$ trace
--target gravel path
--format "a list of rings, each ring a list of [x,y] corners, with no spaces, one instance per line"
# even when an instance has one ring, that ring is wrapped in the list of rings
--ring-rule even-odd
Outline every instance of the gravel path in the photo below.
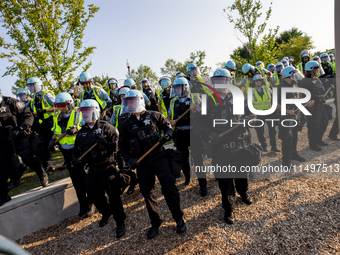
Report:
[[[103,228],[98,228],[98,223],[101,217],[97,212],[92,218],[80,219],[76,216],[69,218],[54,226],[36,232],[16,241],[24,248],[33,254],[340,254],[340,229],[339,212],[340,197],[339,193],[340,183],[338,178],[304,178],[312,176],[319,177],[321,173],[309,173],[305,172],[299,173],[286,174],[281,178],[257,178],[250,181],[250,194],[253,198],[254,203],[248,207],[239,199],[235,211],[235,225],[226,225],[223,220],[223,211],[221,205],[221,196],[215,179],[208,179],[208,187],[210,194],[204,198],[200,197],[197,179],[193,180],[189,186],[184,186],[184,177],[179,178],[177,182],[181,197],[181,204],[183,209],[188,230],[180,235],[175,233],[175,224],[161,194],[159,185],[156,186],[161,209],[162,218],[165,222],[161,227],[159,236],[152,240],[146,239],[147,229],[150,225],[145,205],[139,190],[129,197],[125,193],[122,197],[127,218],[126,223],[126,235],[120,239],[115,238],[115,223],[111,217],[108,225]],[[335,142],[328,140],[331,144],[318,153],[308,149],[307,129],[299,133],[298,151],[309,161],[301,166],[314,163],[340,164],[340,142]],[[262,164],[280,165],[282,154],[267,153],[262,160]],[[334,173],[331,177],[337,177],[339,173]],[[329,129],[325,132],[328,136]]]

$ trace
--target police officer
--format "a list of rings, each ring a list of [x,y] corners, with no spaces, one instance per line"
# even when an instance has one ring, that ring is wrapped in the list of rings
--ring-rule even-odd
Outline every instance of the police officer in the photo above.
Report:
[[[178,78],[185,78],[185,74],[182,72],[178,71],[177,73],[176,71],[175,78],[175,79]]]
[[[2,96],[0,92],[0,163],[1,167],[0,176],[0,206],[11,200],[7,193],[7,182],[11,167],[11,157],[15,154],[19,155],[27,166],[34,170],[39,178],[42,186],[44,187],[48,185],[48,178],[39,160],[33,153],[34,148],[31,148],[29,133],[30,134],[30,129],[33,124],[34,118],[32,114],[24,104],[18,100],[8,97]]]
[[[54,116],[54,122],[52,130],[54,133],[54,139],[50,140],[49,148],[54,151],[54,146],[56,145],[55,141],[59,138],[66,133],[66,136],[60,140],[58,144],[63,155],[74,187],[77,195],[80,206],[78,216],[81,217],[86,214],[87,218],[94,214],[94,208],[88,201],[86,194],[85,177],[85,173],[81,168],[79,171],[78,167],[72,165],[71,163],[76,134],[80,128],[81,119],[81,113],[77,111],[74,105],[74,102],[70,94],[65,92],[62,92],[55,97],[55,105],[54,105],[56,112]]]
[[[119,124],[121,124],[125,118],[124,119],[125,114],[122,115],[121,112],[121,104],[113,106],[113,111],[111,119],[110,118],[110,123],[116,127],[116,129],[119,129]],[[127,87],[121,87],[118,91],[119,101],[122,102],[122,100],[125,96],[125,94],[131,90]]]
[[[266,69],[262,68],[262,62],[258,64],[261,66],[261,70],[259,67],[255,67],[247,63],[243,65],[242,70],[243,75],[244,73],[244,77],[242,81],[241,80],[241,85],[244,95],[246,96],[248,92],[248,89],[251,83],[253,76],[257,74],[264,74],[263,77],[267,77],[266,75],[270,76],[271,78],[272,74]],[[265,81],[267,86],[269,87],[269,84],[266,79]]]
[[[150,106],[147,105],[146,108],[148,110],[158,111],[158,105],[157,107],[158,102],[157,95],[150,87],[149,82],[146,78],[144,78],[141,80],[141,84],[143,91],[143,93],[149,98],[150,102]]]
[[[271,83],[272,88],[273,87],[279,85],[281,81],[282,77],[281,71],[282,71],[284,67],[283,64],[284,63],[278,62],[275,66],[275,73],[274,71]]]
[[[99,227],[103,227],[107,224],[112,213],[117,225],[116,236],[119,238],[125,234],[125,226],[124,221],[126,217],[120,195],[117,185],[112,185],[112,181],[116,179],[116,170],[113,164],[115,160],[114,155],[118,147],[118,132],[116,128],[106,121],[100,120],[100,107],[97,101],[92,99],[87,99],[80,103],[80,109],[85,123],[79,131],[76,136],[72,165],[81,165],[85,164],[84,170],[89,170],[86,179],[87,193],[90,201],[92,201],[103,216],[99,223]],[[82,161],[78,159],[96,143],[98,144],[91,152],[86,155]],[[109,205],[106,200],[105,190],[109,197]]]
[[[263,78],[259,73],[253,77],[253,83],[254,83],[252,96],[253,100],[252,100],[254,108],[258,110],[267,110],[271,108],[272,92],[268,87],[264,85]],[[257,116],[257,119],[262,120],[262,123],[267,123],[269,133],[271,148],[271,152],[281,152],[277,147],[276,140],[276,130],[274,125],[268,124],[268,122],[265,122],[265,119],[275,119],[274,117],[268,116]],[[261,143],[262,151],[266,152],[268,151],[266,139],[264,135],[264,125],[255,127],[257,134],[259,142]]]
[[[112,105],[116,105],[121,104],[121,102],[117,93],[118,91],[118,83],[117,79],[113,78],[110,78],[107,82],[107,84],[110,90],[109,91],[109,96],[112,101]]]
[[[158,95],[159,99],[158,106],[158,111],[164,115],[166,117],[167,117],[171,99],[170,94],[171,83],[171,79],[168,77],[161,77],[158,83],[161,88]]]
[[[237,85],[236,76],[236,65],[234,61],[232,60],[228,60],[225,65],[224,68],[228,70],[232,76],[233,78],[233,84],[236,85]]]
[[[299,83],[299,87],[301,87],[309,90],[311,94],[311,98],[315,103],[311,112],[312,114],[311,116],[307,116],[307,121],[308,133],[309,145],[311,149],[316,151],[320,151],[323,149],[318,145],[322,146],[326,146],[329,144],[321,139],[327,128],[328,124],[328,117],[325,106],[325,99],[324,95],[325,91],[324,87],[321,81],[317,76],[319,71],[319,64],[315,61],[308,61],[305,66],[305,78]]]
[[[298,134],[299,126],[297,125],[294,127],[287,127],[289,126],[293,126],[293,121],[291,121],[285,125],[287,126],[279,125],[279,137],[282,141],[282,158],[283,162],[282,165],[290,167],[291,163],[290,160],[296,160],[302,162],[307,161],[297,153],[297,146]],[[278,90],[278,104],[277,109],[281,112],[281,89],[286,87],[291,88],[297,88],[297,82],[299,79],[298,75],[303,75],[297,70],[293,66],[288,66],[282,70],[282,79],[280,85],[277,86]],[[290,120],[294,119],[295,121],[299,122],[299,114],[300,114],[295,105],[288,104],[286,107],[286,116],[281,116],[280,121],[286,120]],[[287,99],[300,98],[299,93],[287,93],[286,96]],[[314,101],[310,101],[306,107],[311,107]]]
[[[181,151],[183,155],[183,167],[182,169],[185,176],[185,185],[189,185],[190,181],[190,169],[189,158],[190,136],[191,129],[190,122],[190,113],[186,114],[183,118],[176,123],[176,120],[190,108],[191,104],[196,105],[199,101],[199,95],[196,93],[191,95],[188,81],[184,78],[177,78],[174,82],[171,89],[171,97],[173,98],[170,103],[170,107],[168,113],[168,118],[172,127],[175,127],[173,137],[177,150]]]
[[[45,90],[42,88],[43,84],[39,78],[33,77],[28,80],[26,87],[34,96],[31,102],[30,108],[34,115],[35,116],[33,129],[42,136],[44,141],[42,155],[39,156],[46,173],[50,173],[55,170],[52,164],[52,155],[48,147],[50,140],[52,139],[53,133],[51,129],[53,125],[53,117],[54,111],[53,104],[54,106],[55,97],[53,92],[49,90]]]
[[[294,63],[294,58],[295,57],[291,56],[289,58],[289,65],[294,67],[296,69],[297,68],[295,64]]]
[[[119,147],[124,158],[131,168],[137,168],[137,175],[141,192],[144,198],[151,222],[151,227],[148,231],[147,236],[150,240],[158,235],[158,230],[162,222],[160,218],[160,210],[155,191],[155,177],[157,177],[162,187],[162,193],[169,208],[177,224],[177,232],[181,233],[186,231],[186,227],[182,217],[183,213],[180,206],[180,198],[178,190],[175,184],[176,180],[173,174],[169,163],[169,159],[162,145],[171,139],[172,135],[172,129],[170,123],[161,113],[152,111],[145,111],[145,105],[141,91],[131,90],[126,93],[122,103],[122,113],[131,113],[131,116],[126,119],[121,125],[121,131],[119,139]],[[154,146],[158,142],[161,144],[154,150],[139,164],[137,163],[138,159]],[[165,133],[162,137],[160,135],[162,131]]]
[[[261,61],[257,61],[256,63],[255,74],[259,74],[258,73],[262,75],[263,77],[267,77],[271,78],[272,77],[272,73],[268,70],[264,68],[264,63]]]
[[[302,50],[304,51],[301,51],[300,55],[301,57],[301,61],[303,62],[301,62],[297,65],[297,69],[303,74],[304,74],[305,68],[305,64],[310,61],[310,53],[306,50]]]
[[[215,84],[231,84],[230,78],[226,77],[214,75],[212,78],[212,84],[219,95],[214,95],[219,103],[215,104],[213,100],[208,97],[206,111],[206,115],[201,115],[201,105],[197,108],[193,118],[194,128],[202,139],[209,142],[212,147],[212,165],[221,167],[231,166],[235,167],[235,171],[239,171],[241,166],[256,165],[255,158],[249,156],[246,148],[250,143],[250,132],[247,126],[237,128],[227,135],[221,136],[222,133],[231,128],[231,125],[217,125],[213,126],[214,119],[223,119],[229,122],[241,122],[245,120],[245,116],[233,115],[233,95],[224,88],[217,88]],[[228,173],[219,172],[215,172],[215,177],[218,181],[222,196],[222,206],[225,211],[225,215],[224,219],[227,224],[233,224],[233,213],[235,197],[235,188],[241,196],[243,202],[249,205],[253,202],[248,195],[248,179],[246,174],[242,174],[236,175]],[[191,142],[192,150],[199,147],[198,138]],[[220,104],[218,98],[222,99]],[[244,100],[245,108],[247,102]],[[260,159],[258,157],[256,161]]]
[[[24,103],[26,107],[30,110],[30,106],[32,98],[31,100],[30,96],[31,94],[29,90],[25,88],[22,88],[17,91],[17,99],[18,99],[23,103]]]
[[[268,64],[267,67],[268,71],[269,71],[273,74],[275,71],[275,65],[272,63]]]
[[[131,90],[138,90],[137,86],[135,82],[132,78],[126,78],[128,79],[124,80],[124,86],[128,86],[130,89]],[[144,99],[145,104],[149,107],[150,105],[151,107],[151,103],[148,97],[145,93],[141,91]]]
[[[85,100],[88,99],[92,99],[97,101],[101,108],[101,118],[108,121],[110,119],[106,116],[106,112],[112,107],[112,101],[104,89],[93,84],[93,80],[91,75],[86,72],[84,72],[80,74],[79,79],[79,83],[84,87],[84,91],[80,93],[80,103]]]

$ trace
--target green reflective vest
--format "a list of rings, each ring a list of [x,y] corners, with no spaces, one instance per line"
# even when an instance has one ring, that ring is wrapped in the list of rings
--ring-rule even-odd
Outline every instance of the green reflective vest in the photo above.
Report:
[[[48,90],[42,90],[42,109],[45,110],[53,107],[53,106],[49,104],[45,97],[46,94],[48,93],[52,93],[54,96],[54,93],[52,91]],[[34,113],[38,113],[37,112],[35,105],[35,101],[36,95],[34,95],[33,99],[31,101],[31,107],[30,105],[31,111],[32,109]],[[49,117],[54,115],[54,112],[47,112],[43,114],[44,118],[45,119],[49,118]],[[39,119],[39,123],[42,123],[42,121],[43,120]]]
[[[302,62],[298,64],[297,66],[298,70],[302,73],[300,74],[304,74],[304,72]]]
[[[115,123],[113,123],[115,126],[117,130],[118,128],[118,120],[121,108],[121,105],[117,105],[113,106],[113,111],[112,115],[114,120],[115,118]]]
[[[263,97],[259,96],[258,92],[257,92],[256,88],[253,88],[253,105],[255,109],[260,110],[266,110],[270,109],[271,105],[271,94],[269,90],[266,86],[262,86],[262,88],[264,92]]]
[[[199,94],[197,93],[190,93],[191,103],[195,104],[199,102],[200,98],[199,99]],[[178,96],[176,96],[176,97],[172,99],[170,103],[170,107],[172,115],[171,116],[171,120],[173,120],[174,114],[174,106],[176,99],[177,101]]]
[[[107,104],[105,100],[101,99],[100,94],[100,87],[93,85],[92,84],[91,88],[93,91],[93,93],[95,97],[97,102],[98,102],[102,109],[103,111],[106,108]],[[81,96],[82,100],[80,101],[84,101],[84,99],[85,91],[83,91]]]
[[[82,118],[82,114],[81,112],[77,112],[77,108],[73,110],[72,111],[69,118],[65,132],[69,129],[74,126],[77,126],[78,131],[81,127],[80,128],[80,123]],[[55,134],[58,139],[62,134],[63,136],[62,129],[58,124],[58,118],[61,112],[60,110],[53,118],[54,124],[53,122],[53,126],[51,130],[54,131]],[[69,136],[67,135],[58,142],[61,144],[73,145],[75,143],[76,135]]]
[[[277,72],[274,72],[273,75],[273,77],[275,81],[275,86],[279,85],[280,83],[280,79],[278,79],[282,77],[281,74],[280,72],[280,77]]]
[[[168,115],[167,111],[163,98],[162,94],[164,90],[163,88],[162,91],[161,89],[158,93],[158,96],[160,101],[161,109],[161,115],[162,113],[165,117],[166,119],[167,117],[167,113]]]

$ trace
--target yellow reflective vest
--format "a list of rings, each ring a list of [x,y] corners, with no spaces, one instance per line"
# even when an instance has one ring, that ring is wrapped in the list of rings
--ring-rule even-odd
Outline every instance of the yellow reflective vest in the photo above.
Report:
[[[52,91],[48,90],[42,90],[42,95],[41,93],[42,99],[42,109],[45,110],[53,107],[53,106],[49,104],[45,97],[47,93],[52,93],[54,96],[54,93]],[[30,105],[31,111],[32,109],[34,113],[38,113],[37,112],[35,105],[35,101],[36,95],[34,95],[33,99],[31,101],[31,107]],[[43,114],[44,118],[45,119],[49,118],[49,117],[54,115],[54,113],[52,112],[47,112]],[[39,123],[42,123],[43,120],[39,119]]]
[[[65,132],[69,129],[74,126],[77,126],[78,131],[81,127],[80,128],[80,124],[82,117],[82,116],[81,112],[77,112],[77,108],[73,110],[72,111],[69,118]],[[55,134],[58,139],[61,135],[63,135],[61,127],[58,124],[58,118],[61,112],[59,111],[53,118],[54,124],[53,122],[53,126],[51,130],[54,131]],[[75,143],[76,135],[70,136],[67,135],[58,142],[61,144],[73,145]]]
[[[121,105],[117,105],[113,106],[113,111],[112,115],[114,119],[115,117],[115,126],[117,130],[118,128],[118,120],[121,108]]]
[[[257,92],[256,88],[253,88],[253,105],[255,109],[260,110],[266,110],[270,109],[271,105],[271,94],[267,86],[262,86],[262,88],[264,92],[263,97],[259,96],[258,92]]]
[[[98,102],[102,109],[100,110],[104,110],[106,108],[107,104],[105,100],[101,99],[100,94],[100,87],[93,85],[91,85],[91,89],[93,90],[93,93],[95,97],[97,102]],[[83,102],[84,100],[85,91],[83,91],[81,96],[82,100]]]
[[[168,115],[167,111],[163,98],[162,94],[164,90],[165,89],[163,89],[159,91],[158,96],[160,101],[161,107],[161,114],[163,114],[167,119],[167,113]]]

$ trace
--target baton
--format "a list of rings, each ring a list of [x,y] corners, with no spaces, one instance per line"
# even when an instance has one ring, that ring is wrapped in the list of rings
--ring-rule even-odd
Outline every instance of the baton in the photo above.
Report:
[[[78,158],[79,161],[82,161],[86,155],[87,156],[98,144],[99,143],[96,143],[86,151],[83,155]],[[101,138],[105,138],[108,136],[104,136]]]

